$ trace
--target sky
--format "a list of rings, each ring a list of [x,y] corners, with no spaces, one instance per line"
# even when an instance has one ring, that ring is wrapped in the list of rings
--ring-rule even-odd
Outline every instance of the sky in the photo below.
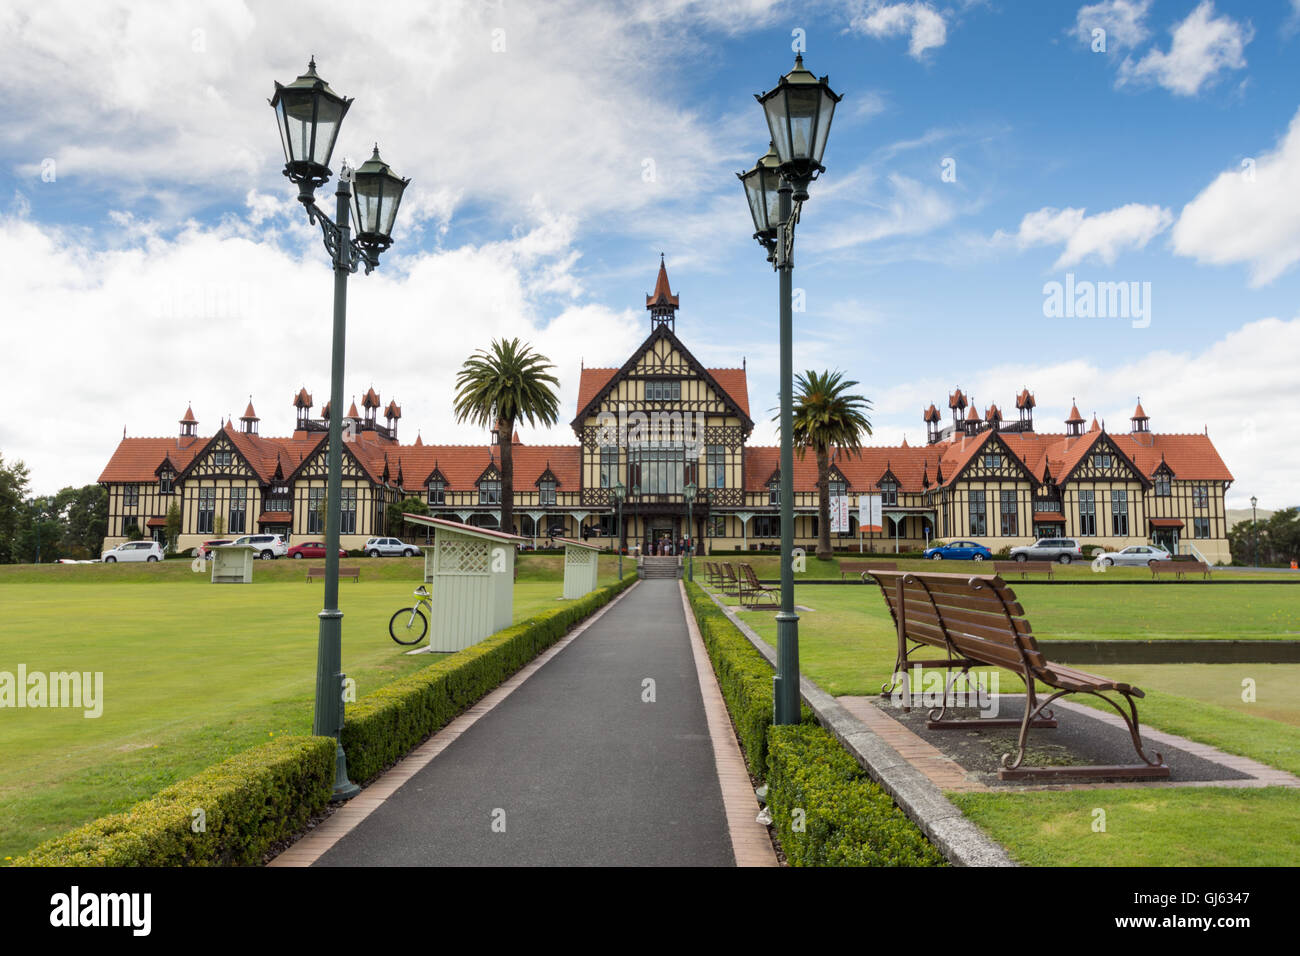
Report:
[[[1229,507],[1300,505],[1300,417],[1294,412],[1300,339],[1300,0],[777,2],[770,0],[472,0],[385,4],[382,17],[357,16],[357,5],[325,2],[2,2],[0,25],[0,375],[10,408],[0,419],[0,456],[28,464],[35,493],[94,482],[122,436],[172,436],[188,403],[208,435],[253,399],[264,434],[288,434],[298,387],[327,399],[333,286],[328,256],[287,180],[268,96],[303,71],[310,55],[334,90],[353,98],[334,156],[357,164],[375,144],[410,184],[380,269],[349,282],[346,402],[371,387],[401,405],[403,441],[480,442],[488,437],[452,416],[455,369],[494,338],[519,336],[550,358],[561,382],[561,425],[518,429],[524,443],[570,443],[581,366],[619,366],[650,331],[646,302],[663,252],[680,308],[676,333],[707,366],[748,366],[755,444],[776,442],[778,281],[757,244],[737,174],[767,150],[767,128],[753,94],[772,88],[797,53],[843,97],[796,235],[794,367],[843,370],[872,402],[873,444],[924,441],[923,408],[957,388],[1008,413],[1021,387],[1035,392],[1039,430],[1061,430],[1072,401],[1121,434],[1139,397],[1156,432],[1208,432],[1234,475]]]

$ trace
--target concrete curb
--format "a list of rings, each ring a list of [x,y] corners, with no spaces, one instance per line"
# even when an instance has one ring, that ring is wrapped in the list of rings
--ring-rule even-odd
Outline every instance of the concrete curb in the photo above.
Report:
[[[958,866],[1017,866],[1004,849],[980,830],[924,775],[828,694],[808,678],[801,675],[801,695],[821,724],[838,738],[869,774],[894,800],[950,862]],[[714,595],[706,591],[714,602],[772,665],[776,664],[776,651]]]

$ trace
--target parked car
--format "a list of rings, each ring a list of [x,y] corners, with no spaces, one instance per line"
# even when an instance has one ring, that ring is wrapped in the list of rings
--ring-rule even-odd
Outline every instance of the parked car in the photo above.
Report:
[[[388,537],[375,537],[367,540],[363,548],[364,552],[370,557],[391,556],[414,557],[419,553],[416,545],[405,543],[398,538]]]
[[[976,542],[967,540],[939,544],[924,551],[923,555],[926,559],[937,560],[966,560],[983,561],[992,559],[992,553],[990,549]]]
[[[231,539],[216,539],[203,542],[196,550],[197,556],[208,560],[212,560],[212,548],[218,546],[226,545],[231,543]]]
[[[323,558],[327,556],[327,548],[323,542],[313,541],[298,544],[288,549],[287,556],[294,559],[313,558]],[[348,556],[346,550],[339,548],[339,558]]]
[[[1165,561],[1172,560],[1171,554],[1160,546],[1152,545],[1142,545],[1125,548],[1118,552],[1104,552],[1094,560],[1099,560],[1106,566],[1147,566],[1156,561]]]
[[[1064,538],[1041,538],[1031,545],[1017,547],[1010,550],[1010,557],[1017,561],[1040,560],[1049,560],[1067,564],[1075,560],[1084,560],[1084,555],[1081,547],[1076,539]]]
[[[145,562],[154,562],[162,560],[164,556],[162,545],[157,541],[144,541],[126,542],[102,553],[102,562],[109,563],[136,561]]]
[[[266,560],[271,560],[275,558],[285,556],[288,550],[287,544],[279,535],[265,534],[254,534],[252,535],[245,535],[234,540],[231,544],[251,546],[256,549],[255,557]]]

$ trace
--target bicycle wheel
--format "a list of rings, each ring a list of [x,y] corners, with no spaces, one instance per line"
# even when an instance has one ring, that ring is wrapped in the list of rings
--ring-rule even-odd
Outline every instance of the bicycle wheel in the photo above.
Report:
[[[422,611],[417,608],[408,607],[399,610],[391,617],[389,627],[390,635],[394,641],[400,645],[414,645],[423,640],[428,631],[428,622]]]

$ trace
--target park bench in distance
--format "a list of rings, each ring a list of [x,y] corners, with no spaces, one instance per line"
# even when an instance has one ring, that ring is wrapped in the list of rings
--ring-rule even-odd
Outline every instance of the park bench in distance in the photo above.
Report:
[[[721,591],[724,595],[736,597],[740,597],[744,587],[737,575],[732,565],[725,563],[718,565],[722,575]]]
[[[889,561],[859,561],[855,562],[841,561],[840,566],[842,583],[847,574],[856,574],[860,575],[862,583],[867,583],[866,572],[873,570],[897,570],[897,563]]]
[[[360,571],[359,567],[339,567],[339,578],[347,577],[351,577],[355,582],[359,582]],[[314,579],[325,577],[326,570],[324,566],[315,566],[307,569],[306,581],[309,583]]]
[[[996,574],[1013,573],[1021,573],[1022,579],[1026,579],[1029,573],[1046,573],[1050,581],[1054,579],[1054,573],[1055,563],[1051,561],[994,561],[994,570]]]
[[[1153,561],[1149,563],[1154,580],[1159,580],[1161,574],[1173,574],[1177,580],[1183,580],[1187,573],[1200,573],[1204,579],[1209,579],[1211,574],[1210,567],[1205,563],[1200,561],[1178,560],[1171,560],[1167,561]]]
[[[773,596],[779,594],[778,590],[764,586],[759,581],[751,565],[747,564],[739,564],[742,591],[739,596],[742,605],[748,610],[757,610],[776,609],[780,607],[779,601]]]
[[[896,624],[898,650],[894,672],[882,692],[887,694],[911,666],[943,666],[949,673],[942,707],[930,712],[929,727],[936,729],[1020,726],[1016,751],[1002,756],[1001,779],[1104,777],[1145,778],[1170,776],[1159,752],[1153,761],[1143,752],[1135,698],[1145,697],[1139,688],[1049,661],[1039,648],[1013,591],[997,575],[873,571]],[[1075,693],[1088,693],[1108,703],[1124,720],[1142,765],[1022,767],[1030,727],[1054,727],[1057,723],[1047,707],[1058,698]],[[944,719],[950,687],[956,679],[978,665],[996,666],[1018,675],[1027,686],[1023,718]],[[912,653],[923,648],[942,650],[944,657],[931,660],[913,659]],[[1038,699],[1039,683],[1052,690],[1045,699]],[[1122,697],[1122,703],[1106,694]]]
[[[706,581],[707,586],[719,586],[722,582],[722,575],[716,562],[704,562]]]

